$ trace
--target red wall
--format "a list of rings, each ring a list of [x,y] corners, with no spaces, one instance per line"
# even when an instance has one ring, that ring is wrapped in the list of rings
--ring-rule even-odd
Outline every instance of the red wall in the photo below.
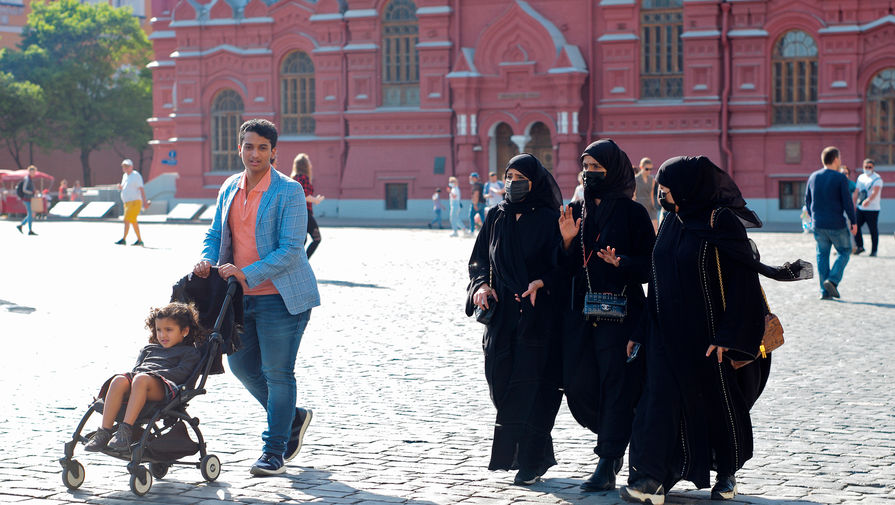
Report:
[[[780,177],[801,178],[819,166],[819,151],[826,145],[837,144],[846,163],[855,167],[863,156],[864,94],[874,73],[895,65],[895,54],[888,45],[895,39],[895,22],[887,0],[684,2],[684,97],[679,100],[640,100],[640,1],[542,0],[416,0],[419,29],[420,101],[419,108],[382,108],[380,32],[386,0],[351,0],[349,10],[340,13],[337,0],[282,0],[269,6],[253,0],[238,14],[225,2],[217,2],[208,14],[197,13],[188,2],[153,1],[154,83],[154,155],[152,173],[179,170],[178,197],[212,197],[227,174],[210,173],[211,101],[225,87],[239,92],[245,106],[244,118],[261,117],[279,122],[278,70],[284,55],[297,48],[310,54],[316,69],[316,135],[281,139],[280,168],[287,173],[294,154],[309,152],[315,167],[315,187],[321,192],[341,200],[382,199],[387,181],[408,182],[409,198],[427,200],[435,186],[444,186],[446,177],[494,168],[491,135],[501,121],[523,136],[536,120],[550,129],[556,175],[568,198],[574,185],[579,152],[589,140],[611,135],[635,162],[646,155],[657,163],[678,154],[705,154],[733,173],[748,198],[776,200]],[[770,51],[779,37],[790,29],[804,30],[814,38],[819,49],[818,124],[794,128],[770,124]],[[785,148],[799,145],[801,159],[786,163]],[[444,176],[432,171],[434,157],[447,159]],[[177,166],[161,164],[171,150],[177,150]],[[729,52],[729,77],[725,72],[725,52]],[[724,137],[731,153],[725,155]]]

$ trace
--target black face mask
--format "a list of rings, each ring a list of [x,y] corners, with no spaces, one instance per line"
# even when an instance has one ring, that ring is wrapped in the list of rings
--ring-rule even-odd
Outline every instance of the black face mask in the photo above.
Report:
[[[524,200],[530,191],[529,184],[530,181],[526,180],[514,180],[512,181],[507,181],[505,185],[507,200],[511,203],[518,203]]]
[[[669,213],[676,212],[676,205],[672,203],[668,202],[666,198],[667,196],[666,192],[660,190],[658,193],[658,200],[662,208]]]
[[[591,172],[585,171],[583,177],[584,195],[586,200],[592,200],[596,198],[600,198],[602,193],[604,190],[605,182],[607,174],[604,172]]]

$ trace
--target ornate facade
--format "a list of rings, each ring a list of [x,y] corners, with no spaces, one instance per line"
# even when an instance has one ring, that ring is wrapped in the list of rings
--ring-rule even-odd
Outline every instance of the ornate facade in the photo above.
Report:
[[[308,152],[314,165],[314,184],[327,198],[318,212],[337,216],[413,218],[429,215],[431,192],[454,174],[464,180],[470,172],[501,171],[507,160],[520,151],[533,152],[553,171],[568,198],[575,184],[579,153],[590,138],[613,137],[635,162],[646,155],[658,163],[677,154],[706,154],[734,175],[752,206],[768,221],[796,221],[807,175],[818,167],[821,148],[837,144],[847,165],[857,168],[864,157],[874,157],[885,180],[895,165],[895,4],[888,0],[727,0],[279,0],[268,4],[260,0],[153,0],[154,148],[152,174],[177,171],[179,198],[213,198],[221,182],[241,166],[236,156],[236,130],[243,119],[258,117],[273,120],[281,130],[279,167],[287,172],[296,153]]]

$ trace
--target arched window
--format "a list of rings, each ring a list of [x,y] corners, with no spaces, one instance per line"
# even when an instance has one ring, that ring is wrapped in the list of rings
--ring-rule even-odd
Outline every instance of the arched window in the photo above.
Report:
[[[885,69],[874,76],[869,85],[866,100],[866,108],[867,128],[865,133],[866,137],[866,157],[873,158],[877,165],[895,165],[895,67]]]
[[[553,146],[549,129],[543,122],[536,122],[531,127],[529,131],[530,140],[525,147],[525,151],[531,153],[540,160],[542,164],[547,170],[552,172],[554,157]]]
[[[683,45],[682,41],[683,23],[683,9],[682,0],[643,0],[641,11],[641,98],[654,99],[676,99],[683,97]]]
[[[313,115],[315,108],[315,88],[314,65],[310,58],[305,52],[296,51],[289,54],[284,60],[281,67],[280,76],[281,127],[283,133],[313,134],[315,130],[315,122]]]
[[[242,116],[244,109],[244,104],[239,94],[235,91],[228,89],[220,92],[214,99],[211,112],[212,122],[212,171],[240,171],[243,167],[238,154],[238,136],[239,128],[243,121]]]
[[[419,106],[419,59],[417,46],[418,40],[418,22],[416,14],[416,5],[410,0],[392,0],[384,10],[382,27],[382,53],[383,57],[382,74],[382,94],[384,106]]]
[[[813,38],[804,31],[794,30],[786,33],[775,44],[772,57],[773,87],[773,114],[772,123],[780,125],[817,124],[818,48]]]

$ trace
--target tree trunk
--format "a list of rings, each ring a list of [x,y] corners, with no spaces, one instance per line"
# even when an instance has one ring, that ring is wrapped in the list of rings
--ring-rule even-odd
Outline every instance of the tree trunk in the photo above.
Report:
[[[21,161],[20,156],[20,149],[17,142],[15,138],[6,138],[7,149],[13,158],[16,164],[20,170],[24,168]]]
[[[88,187],[93,185],[92,182],[91,169],[89,165],[89,157],[93,149],[81,148],[80,153],[80,159],[82,168],[83,178],[83,186]]]

